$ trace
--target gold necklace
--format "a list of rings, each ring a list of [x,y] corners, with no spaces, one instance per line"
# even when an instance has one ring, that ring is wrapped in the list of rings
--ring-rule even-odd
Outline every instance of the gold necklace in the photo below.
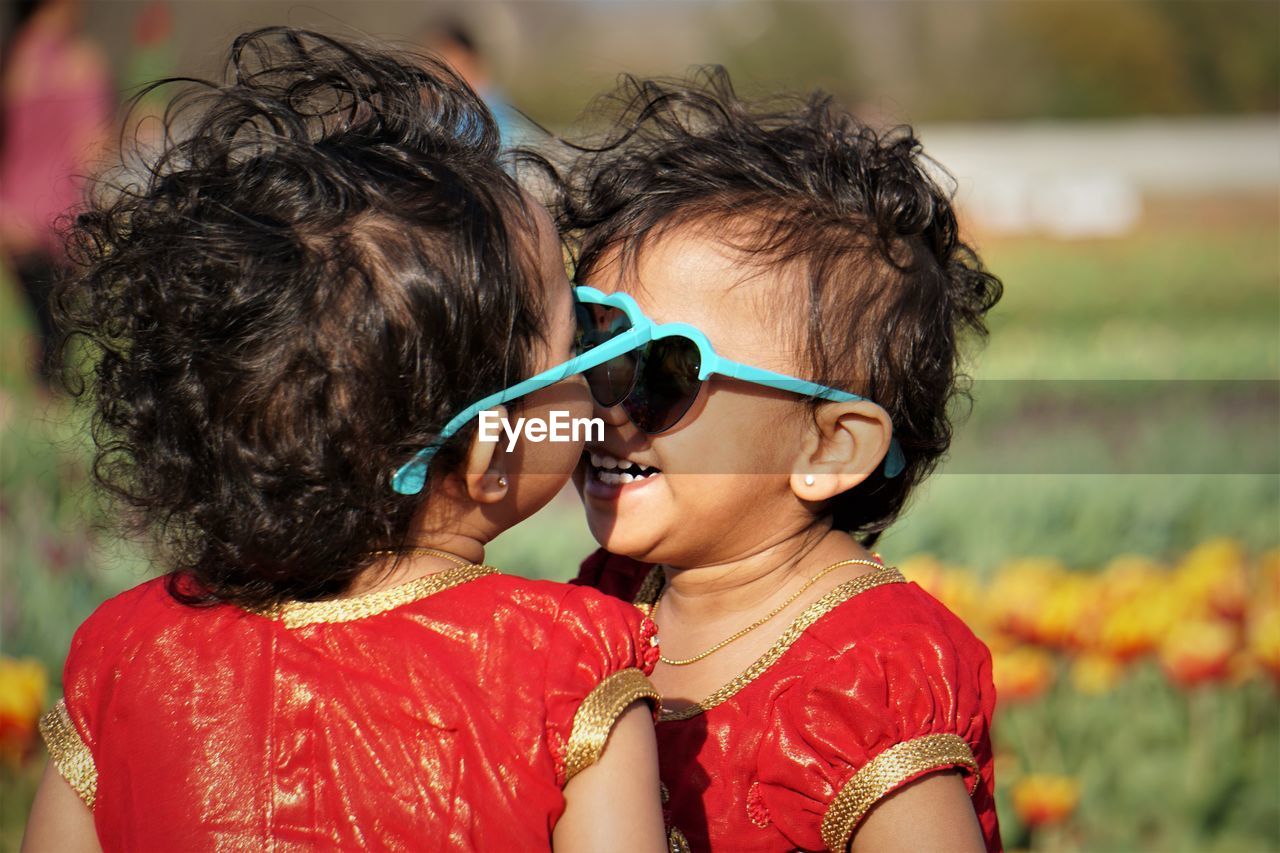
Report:
[[[434,556],[450,561],[461,567],[468,567],[475,564],[457,556],[441,550],[423,547],[411,547],[403,549],[387,549],[368,552],[369,556],[377,557],[384,556],[402,556],[406,554],[420,554]]]
[[[686,666],[701,660],[730,644],[763,625],[783,611],[821,578],[837,568],[848,565],[857,564],[867,565],[879,568],[884,568],[883,564],[863,559],[850,559],[830,565],[811,578],[781,604],[768,614],[750,625],[701,653],[685,659],[675,660],[659,655],[659,659],[662,663],[672,666]],[[662,594],[659,594],[650,611],[650,619],[655,621]]]

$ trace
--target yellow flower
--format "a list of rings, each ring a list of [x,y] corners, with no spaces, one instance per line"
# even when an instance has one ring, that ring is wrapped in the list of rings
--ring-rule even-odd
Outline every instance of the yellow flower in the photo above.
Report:
[[[1013,784],[1012,793],[1014,807],[1021,821],[1027,826],[1032,828],[1061,822],[1073,813],[1079,801],[1080,787],[1078,782],[1070,777],[1054,775],[1039,774],[1025,776]]]
[[[1280,606],[1280,549],[1272,549],[1261,556],[1259,560],[1258,573],[1258,595],[1263,601],[1273,605]]]
[[[1186,598],[1168,586],[1151,588],[1144,596],[1123,603],[1103,616],[1097,640],[1097,648],[1124,661],[1155,650],[1167,636],[1174,626],[1188,616]]]
[[[996,627],[1022,639],[1037,642],[1041,639],[1038,633],[1041,611],[1066,573],[1061,563],[1050,559],[1023,559],[1006,564],[997,574],[988,592],[989,607]]]
[[[1152,589],[1166,585],[1168,573],[1161,565],[1146,557],[1134,555],[1122,555],[1112,560],[1098,575],[1099,589],[1099,603],[1105,608],[1111,608],[1144,597]]]
[[[28,659],[21,660],[0,656],[0,762],[16,763],[29,753],[36,740],[36,725],[44,706],[47,683],[47,678],[44,668],[36,661]]]
[[[1171,680],[1184,688],[1222,679],[1228,675],[1232,658],[1238,647],[1236,626],[1217,620],[1202,620],[1184,623],[1175,627],[1161,645],[1159,654],[1162,667]]]
[[[1005,652],[993,653],[993,676],[999,701],[1028,701],[1042,695],[1054,681],[1055,673],[1053,658],[1043,650],[1024,645]]]
[[[1080,646],[1091,631],[1097,603],[1092,578],[1078,574],[1065,577],[1055,585],[1048,597],[1042,603],[1038,617],[1035,621],[1035,637],[1044,644],[1060,648],[1071,648]]]
[[[1249,621],[1247,642],[1248,650],[1254,660],[1274,678],[1280,681],[1280,607],[1269,606],[1256,613]]]
[[[1100,695],[1111,691],[1124,675],[1124,666],[1112,656],[1096,653],[1084,653],[1073,662],[1070,672],[1070,679],[1076,690],[1087,695]]]
[[[941,562],[934,556],[927,554],[919,554],[899,563],[898,567],[906,579],[917,584],[932,595],[942,600],[941,595],[943,580],[946,570]]]
[[[1243,615],[1248,599],[1248,583],[1245,554],[1239,544],[1229,539],[1221,538],[1207,541],[1196,547],[1185,556],[1176,571],[1173,581],[1175,587],[1186,599],[1189,610],[1205,616],[1215,615],[1238,620]]]

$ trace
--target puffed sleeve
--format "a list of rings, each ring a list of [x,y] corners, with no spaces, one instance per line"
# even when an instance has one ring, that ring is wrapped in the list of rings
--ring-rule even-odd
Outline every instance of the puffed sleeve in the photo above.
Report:
[[[859,639],[795,682],[778,700],[758,757],[758,810],[799,848],[845,851],[860,821],[878,801],[901,786],[931,772],[952,768],[963,769],[971,795],[979,778],[975,754],[987,740],[994,703],[989,652],[975,637],[957,638],[935,625],[900,625]]]
[[[105,692],[110,688],[113,667],[118,657],[118,624],[129,608],[130,592],[102,604],[77,630],[73,636],[63,673],[64,696],[39,720],[39,728],[53,764],[89,808],[93,809],[97,792],[98,770],[95,758]]]
[[[598,759],[618,718],[634,701],[647,700],[656,714],[659,696],[647,678],[657,661],[656,627],[635,606],[591,589],[570,586],[560,608],[550,641],[546,687],[548,740],[556,762],[557,778],[562,785]]]

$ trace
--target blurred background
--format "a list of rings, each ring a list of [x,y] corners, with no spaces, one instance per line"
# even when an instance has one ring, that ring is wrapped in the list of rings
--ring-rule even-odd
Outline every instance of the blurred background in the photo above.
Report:
[[[258,25],[283,23],[429,46],[444,53],[492,104],[510,141],[529,137],[528,118],[554,131],[578,127],[585,104],[623,73],[677,75],[700,63],[726,64],[742,92],[825,88],[872,124],[913,124],[929,153],[953,175],[965,228],[1007,290],[990,318],[991,342],[972,359],[972,398],[951,457],[877,549],[958,611],[994,649],[1000,702],[995,730],[1001,823],[1010,850],[1280,850],[1280,37],[1280,3],[1243,0],[828,2],[561,0],[557,2],[66,2],[4,3],[0,16],[2,94],[0,165],[0,850],[16,849],[44,756],[34,721],[60,694],[60,669],[73,630],[103,599],[157,572],[137,546],[111,537],[89,489],[84,421],[41,378],[44,288],[63,260],[49,222],[76,202],[83,180],[119,141],[121,104],[143,81],[171,74],[215,75],[232,36]],[[567,579],[593,545],[571,493],[494,545],[488,561],[512,573]],[[143,102],[126,131],[145,140],[164,101]]]

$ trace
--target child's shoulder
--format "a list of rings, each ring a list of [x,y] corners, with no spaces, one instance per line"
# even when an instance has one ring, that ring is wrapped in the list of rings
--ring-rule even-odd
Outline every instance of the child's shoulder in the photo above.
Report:
[[[986,654],[986,647],[960,618],[915,582],[905,580],[895,569],[885,568],[837,588],[830,611],[806,632],[810,639],[838,654],[882,640],[908,643],[914,646],[929,646],[944,654]]]
[[[143,582],[108,599],[98,606],[80,626],[73,639],[73,650],[76,645],[86,643],[105,644],[111,641],[117,643],[123,636],[140,634],[157,627],[159,623],[172,620],[186,609],[170,593],[171,577],[161,576]]]
[[[600,590],[579,584],[521,577],[516,575],[498,574],[492,577],[492,589],[494,593],[507,599],[515,606],[535,614],[540,614],[554,621],[596,619],[603,625],[619,625],[638,627],[645,616],[640,609],[626,601]]]
[[[760,801],[785,836],[799,847],[845,849],[858,822],[875,803],[921,775],[947,769],[960,769],[972,794],[979,784],[989,787],[991,755],[989,734],[995,699],[989,652],[961,620],[919,586],[892,573],[862,585],[852,582],[835,592],[857,591],[830,608],[804,632],[805,648],[782,669],[756,758]]]

